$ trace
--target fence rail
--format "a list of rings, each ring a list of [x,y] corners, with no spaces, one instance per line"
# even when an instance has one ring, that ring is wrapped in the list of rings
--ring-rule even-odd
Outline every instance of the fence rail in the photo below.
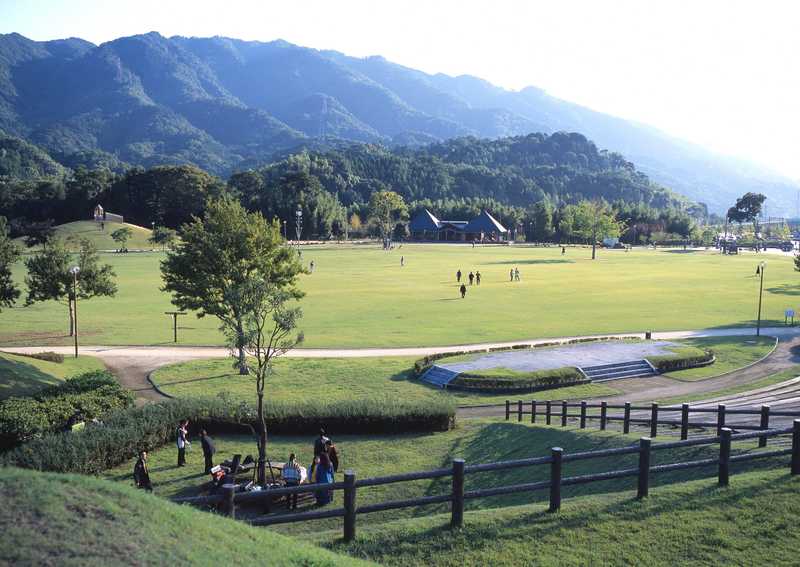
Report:
[[[554,512],[561,508],[561,487],[637,476],[637,499],[648,497],[650,477],[654,474],[717,465],[718,484],[725,487],[729,484],[730,464],[752,460],[791,455],[790,468],[793,475],[800,474],[800,419],[796,419],[791,427],[736,434],[728,427],[722,427],[717,436],[655,444],[647,437],[640,438],[638,445],[568,454],[561,447],[553,447],[549,456],[467,465],[463,459],[453,459],[452,467],[357,480],[355,471],[345,471],[344,481],[327,484],[309,484],[292,487],[274,488],[250,492],[237,492],[234,484],[223,485],[221,493],[215,495],[175,498],[175,502],[219,507],[229,517],[235,517],[237,505],[255,502],[269,504],[274,497],[321,491],[343,491],[343,506],[339,508],[261,516],[249,520],[250,524],[262,526],[343,517],[343,539],[350,542],[355,536],[357,515],[390,510],[431,505],[450,502],[451,527],[462,526],[465,501],[470,499],[549,490],[549,511]],[[451,489],[448,493],[357,506],[358,490],[374,486],[445,477],[451,477]],[[470,490],[465,491],[465,476],[471,474],[543,465],[550,465],[550,480]],[[638,467],[567,477],[562,476],[562,464],[573,461],[598,459],[638,453]],[[653,451],[700,445],[719,445],[719,457],[651,466],[651,456]],[[792,434],[792,447],[731,456],[731,447],[734,441],[759,439],[759,445],[768,438]]]

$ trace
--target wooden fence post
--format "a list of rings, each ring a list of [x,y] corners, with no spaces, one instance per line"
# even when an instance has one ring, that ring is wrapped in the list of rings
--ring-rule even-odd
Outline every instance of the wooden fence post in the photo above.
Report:
[[[451,515],[451,527],[460,527],[463,525],[464,503],[464,490],[465,468],[465,463],[464,459],[454,459],[452,463],[452,492]]]
[[[651,438],[644,437],[640,438],[639,457],[639,467],[638,482],[637,499],[642,499],[648,496],[649,492],[649,476],[651,449]]]
[[[549,512],[555,512],[560,509],[561,501],[561,488],[562,466],[562,459],[563,449],[559,447],[553,447],[551,450],[551,458],[552,456],[551,468],[550,501]]]
[[[653,402],[651,406],[651,428],[650,437],[654,439],[657,435],[658,417],[658,403]]]
[[[791,470],[791,475],[796,475],[800,474],[800,420],[793,420],[792,447]]]
[[[607,402],[602,400],[601,404],[600,425],[600,430],[606,430],[607,408]]]
[[[567,402],[566,400],[562,401],[561,421],[561,425],[562,427],[566,427],[567,423]]]
[[[681,417],[681,440],[685,440],[688,439],[688,431],[689,409],[689,404],[686,403],[682,404]]]
[[[229,516],[230,518],[235,519],[235,498],[236,484],[225,484],[222,486],[223,496],[223,508],[225,515]]]
[[[355,472],[352,470],[346,470],[344,474],[344,507],[345,511],[344,520],[344,541],[349,542],[355,538],[356,526],[356,501]]]
[[[581,402],[580,413],[580,428],[583,429],[586,427],[586,420],[587,404],[586,400]]]
[[[518,420],[520,422],[521,422],[523,417],[523,404],[522,400],[518,400],[517,408]]]
[[[719,486],[729,486],[730,455],[731,447],[731,439],[732,429],[723,426],[720,431],[720,445],[718,471],[718,482]]]
[[[624,412],[623,429],[623,434],[628,434],[630,430],[630,425],[631,403],[629,402],[625,402]]]
[[[510,418],[510,400],[506,400],[505,405],[505,419],[507,422]]]
[[[536,421],[536,415],[537,409],[535,400],[531,400],[531,423],[535,423]]]
[[[720,436],[725,425],[726,411],[726,406],[723,404],[719,404],[717,410],[717,436]]]
[[[551,425],[551,401],[547,399],[546,404],[546,423],[547,425]]]
[[[761,405],[761,417],[760,426],[761,430],[765,430],[769,429],[770,407],[769,405]],[[759,440],[758,446],[763,448],[767,446],[767,441],[768,441],[766,437],[760,437]]]

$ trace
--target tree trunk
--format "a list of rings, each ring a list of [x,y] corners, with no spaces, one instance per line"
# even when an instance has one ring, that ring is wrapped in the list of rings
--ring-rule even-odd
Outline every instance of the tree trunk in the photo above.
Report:
[[[592,260],[595,260],[596,258],[596,240],[593,240],[592,245]]]
[[[244,330],[241,321],[237,318],[237,342],[239,373],[239,375],[248,375],[249,371],[247,366],[246,353],[244,347]]]
[[[265,486],[266,482],[266,454],[267,432],[263,411],[263,390],[258,393],[258,403],[257,405],[259,434],[257,472],[257,480],[259,485]]]

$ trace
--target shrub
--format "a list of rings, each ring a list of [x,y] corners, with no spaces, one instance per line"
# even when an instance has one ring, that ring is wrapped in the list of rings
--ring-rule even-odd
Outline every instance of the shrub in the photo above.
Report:
[[[81,431],[48,434],[27,443],[4,455],[0,464],[47,471],[97,474],[108,468],[116,466],[133,457],[142,449],[151,449],[174,441],[176,424],[182,419],[189,419],[193,433],[203,428],[212,433],[244,433],[256,425],[256,411],[246,403],[234,403],[224,396],[219,398],[177,399],[113,412],[100,424],[89,424]],[[454,423],[455,405],[449,400],[433,399],[420,402],[408,402],[391,399],[367,399],[342,402],[297,404],[266,402],[264,410],[269,433],[300,434],[315,434],[321,425],[334,434],[357,433],[394,433],[416,431],[446,430]]]
[[[648,357],[648,362],[655,367],[658,372],[663,373],[708,365],[713,363],[715,359],[712,349],[707,350],[694,347],[681,347],[674,350],[674,354]]]
[[[485,374],[471,373],[464,373],[460,374],[448,384],[448,388],[475,391],[499,393],[514,393],[531,392],[591,382],[577,368],[566,367],[564,368],[544,370],[523,373],[500,369]]]
[[[119,385],[111,374],[106,371],[96,371],[73,377],[58,385],[45,388],[34,397],[20,398],[11,398],[0,402],[0,448],[7,449],[49,432],[66,430],[75,423],[96,418],[101,418],[112,410],[127,408],[133,405],[133,394]]]

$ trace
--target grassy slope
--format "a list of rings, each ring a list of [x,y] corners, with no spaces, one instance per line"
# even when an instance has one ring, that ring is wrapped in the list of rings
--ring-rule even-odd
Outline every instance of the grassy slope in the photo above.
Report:
[[[638,428],[626,436],[617,431],[580,430],[573,426],[565,428],[492,420],[461,420],[457,429],[442,433],[394,435],[339,435],[329,431],[340,453],[340,470],[352,469],[362,478],[450,466],[452,458],[463,457],[468,464],[548,455],[552,446],[562,446],[566,453],[623,446],[636,442],[647,431]],[[188,467],[176,468],[176,449],[170,444],[151,453],[152,478],[156,494],[167,497],[193,495],[203,492],[207,478],[202,475],[203,457],[198,447],[187,452]],[[436,479],[359,489],[358,502],[363,504],[442,493],[449,489],[449,479]],[[549,479],[549,467],[539,466],[500,472],[469,475],[466,489],[536,481]],[[267,456],[274,461],[283,461],[294,451],[303,464],[311,463],[313,438],[286,436],[270,436]],[[564,476],[636,466],[636,454],[621,457],[571,462],[564,465]],[[255,454],[255,442],[250,436],[214,436],[220,461],[236,453]],[[717,447],[691,447],[655,454],[653,465],[709,457],[718,453]],[[546,490],[522,495],[514,495],[468,502],[471,509],[539,502],[547,498]],[[631,479],[564,488],[564,496],[615,491],[632,492],[636,479]],[[428,509],[407,509],[369,515],[371,523],[430,513]],[[713,469],[696,469],[659,476],[658,483],[665,483],[714,473]],[[105,478],[131,484],[132,461],[105,473]],[[317,523],[295,525],[285,529],[287,533],[340,525],[339,519]],[[781,465],[786,459],[757,463],[760,468]],[[734,451],[751,450],[755,443],[734,444]],[[447,506],[441,505],[432,509],[447,510]]]
[[[0,516],[0,564],[7,565],[225,565],[236,564],[319,566],[354,565],[355,561],[263,529],[255,528],[227,519],[214,517],[191,508],[174,505],[140,491],[117,484],[75,475],[44,474],[16,469],[4,469],[0,475],[0,500],[12,513]]]
[[[778,372],[756,381],[729,387],[709,392],[703,392],[696,394],[657,400],[661,405],[670,405],[697,401],[746,392],[773,385],[800,376],[800,365]]]
[[[795,520],[800,511],[800,478],[792,477],[786,469],[733,475],[729,488],[717,488],[712,478],[652,490],[649,498],[640,502],[630,496],[608,495],[566,500],[558,514],[549,514],[542,505],[469,512],[465,515],[465,527],[456,531],[448,530],[449,515],[393,522],[377,526],[362,521],[355,543],[343,545],[338,532],[315,534],[314,542],[324,538],[333,549],[393,566],[426,564],[434,567],[484,565],[502,566],[535,565],[796,565],[800,528]]]
[[[551,336],[740,325],[753,323],[759,282],[754,276],[755,257],[748,254],[729,257],[709,252],[673,253],[667,250],[630,252],[601,251],[598,260],[591,262],[588,249],[570,249],[564,259],[556,248],[435,246],[409,245],[388,253],[373,247],[329,247],[304,249],[303,261],[315,260],[316,272],[302,278],[304,318],[301,325],[309,347],[348,346],[352,347],[457,344]],[[84,339],[99,344],[155,344],[171,342],[171,320],[162,313],[171,309],[168,295],[160,292],[159,253],[103,256],[118,272],[119,296],[87,300],[80,306]],[[65,343],[65,308],[57,303],[46,303],[24,308],[6,309],[0,316],[0,343],[30,344],[30,340]],[[763,304],[765,324],[783,324],[782,313],[798,286],[791,258],[771,257]],[[217,320],[182,317],[179,333],[182,344],[221,344]],[[483,285],[471,287],[464,301],[458,295],[454,274],[457,269],[481,269]],[[508,268],[517,266],[523,272],[523,282],[508,283]],[[25,277],[21,265],[15,266],[14,275],[19,282]],[[406,267],[400,268],[399,255],[405,256]]]
[[[77,221],[56,226],[56,236],[62,238],[71,246],[76,247],[78,239],[85,238],[91,240],[99,250],[116,250],[120,245],[111,238],[111,233],[124,225],[134,231],[132,237],[128,240],[126,245],[129,250],[154,248],[152,244],[148,242],[152,232],[151,230],[137,225],[126,223],[106,223],[104,230],[100,230],[100,225],[92,221]],[[18,237],[17,241],[21,243],[23,239]]]
[[[689,339],[680,342],[687,345],[707,349],[712,349],[716,357],[715,363],[708,366],[668,373],[665,376],[679,380],[694,381],[714,377],[751,364],[766,356],[775,346],[775,339],[771,337],[754,337],[712,337]]]
[[[407,357],[388,357],[384,358],[304,359],[281,359],[276,362],[274,374],[270,377],[267,387],[267,395],[274,399],[293,401],[309,401],[324,395],[326,399],[333,400],[377,396],[399,396],[405,399],[418,399],[433,396],[452,396],[462,405],[505,402],[509,395],[476,394],[459,392],[448,393],[411,378],[410,370],[415,358]],[[231,367],[231,359],[214,359],[175,364],[158,369],[151,376],[165,393],[179,397],[206,396],[227,392],[236,399],[253,401],[255,388],[252,377],[238,375]],[[612,395],[618,392],[607,385],[593,384],[559,389],[557,396],[573,398]]]
[[[49,362],[28,357],[2,353],[0,357],[0,400],[13,396],[29,396],[44,387],[58,383],[69,377],[92,370],[105,368],[98,358],[86,356],[81,356],[77,359],[66,356],[63,363]]]

